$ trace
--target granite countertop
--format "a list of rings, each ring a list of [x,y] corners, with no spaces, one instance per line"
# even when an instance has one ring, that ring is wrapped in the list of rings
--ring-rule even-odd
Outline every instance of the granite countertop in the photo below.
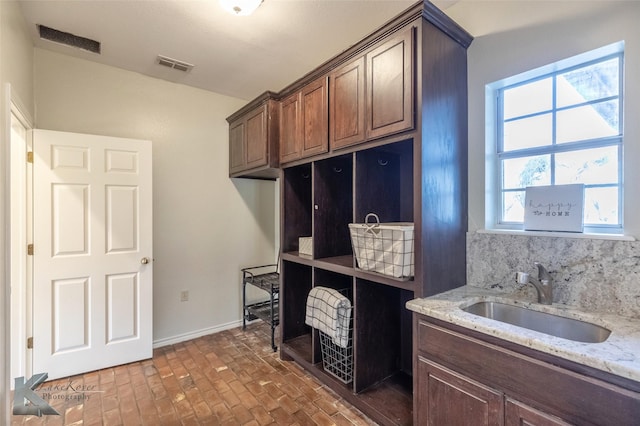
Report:
[[[465,286],[431,297],[412,300],[406,303],[407,308],[415,312],[473,330],[585,365],[640,382],[640,320],[611,314],[593,313],[563,304],[544,305],[528,300],[518,299],[508,293],[471,286]],[[607,340],[601,343],[587,343],[577,342],[553,336],[468,313],[460,309],[481,301],[493,301],[530,308],[530,309],[593,323],[607,328],[612,331]]]

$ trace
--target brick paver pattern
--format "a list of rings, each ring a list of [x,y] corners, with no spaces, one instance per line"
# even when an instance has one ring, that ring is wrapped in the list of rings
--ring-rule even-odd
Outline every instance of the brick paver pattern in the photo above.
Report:
[[[318,381],[294,362],[280,360],[278,352],[274,353],[270,346],[270,329],[260,321],[247,326],[245,331],[238,328],[155,349],[151,359],[43,383],[34,391],[59,412],[60,416],[12,416],[12,425],[61,425],[244,425],[248,426],[269,425],[330,425],[347,426],[376,424],[369,419]]]

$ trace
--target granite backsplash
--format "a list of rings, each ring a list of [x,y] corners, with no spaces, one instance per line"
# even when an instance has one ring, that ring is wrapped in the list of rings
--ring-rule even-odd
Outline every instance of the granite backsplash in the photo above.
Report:
[[[502,289],[508,291],[524,292],[535,298],[535,289],[530,285],[520,285],[515,282],[515,273],[520,270],[537,276],[537,270],[533,262],[538,261],[546,267],[552,277],[554,288],[553,301],[593,311],[611,313],[640,319],[640,241],[625,241],[562,237],[532,236],[471,232],[467,233],[467,285],[490,289]]]

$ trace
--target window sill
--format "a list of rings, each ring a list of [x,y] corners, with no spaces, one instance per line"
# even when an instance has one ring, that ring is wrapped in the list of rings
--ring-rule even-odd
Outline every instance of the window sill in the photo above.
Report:
[[[567,238],[586,239],[597,239],[623,241],[636,241],[636,237],[618,234],[607,234],[585,233],[558,232],[544,231],[529,231],[509,229],[480,229],[475,232],[483,234],[497,234],[508,235],[533,236]]]

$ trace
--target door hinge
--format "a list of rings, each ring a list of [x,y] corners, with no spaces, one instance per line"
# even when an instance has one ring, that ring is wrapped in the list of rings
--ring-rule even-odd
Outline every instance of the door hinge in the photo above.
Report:
[[[33,163],[34,158],[33,153],[33,151],[28,151],[27,154],[27,162],[29,163]]]
[[[27,349],[33,349],[33,337],[29,337],[28,339],[27,337]]]
[[[28,244],[27,249],[27,255],[33,255],[34,253],[34,245],[32,244]]]

